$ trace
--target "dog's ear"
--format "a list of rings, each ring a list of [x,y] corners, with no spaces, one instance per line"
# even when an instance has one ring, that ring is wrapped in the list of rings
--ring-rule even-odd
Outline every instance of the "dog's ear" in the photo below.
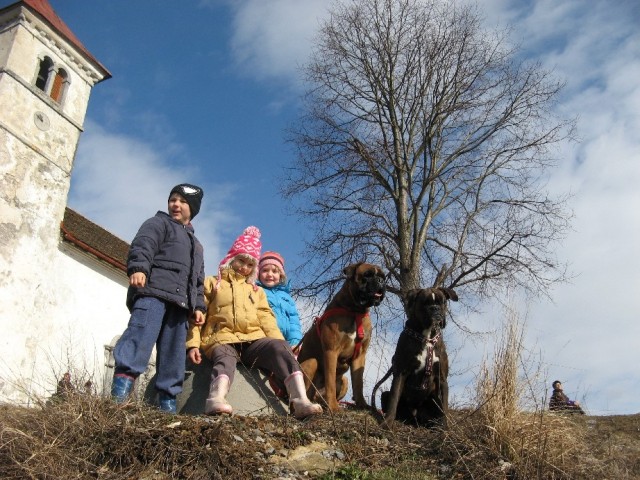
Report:
[[[451,288],[439,287],[439,290],[442,291],[446,298],[450,300],[457,301],[458,301],[458,297],[455,291]]]
[[[355,277],[355,273],[357,269],[362,263],[362,262],[354,264],[348,266],[343,269],[343,273],[346,277],[348,279],[352,279]]]
[[[411,310],[413,308],[416,298],[421,291],[421,289],[413,289],[406,292],[404,299],[405,297],[405,304],[407,308],[407,310]]]

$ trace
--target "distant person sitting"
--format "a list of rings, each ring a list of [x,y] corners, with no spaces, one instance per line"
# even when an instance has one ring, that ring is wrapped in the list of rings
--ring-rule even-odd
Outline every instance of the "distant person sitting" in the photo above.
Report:
[[[55,395],[60,398],[67,397],[74,389],[73,385],[71,381],[71,376],[69,372],[65,372],[63,376],[59,381],[57,385],[56,393]]]
[[[563,390],[562,384],[558,379],[552,383],[553,391],[549,404],[549,410],[554,411],[583,414],[585,413],[582,409],[578,401],[570,400]]]
[[[71,376],[69,372],[66,372],[60,379],[57,384],[56,391],[46,403],[47,406],[62,402],[64,400],[68,399],[73,392],[74,388],[71,380]]]

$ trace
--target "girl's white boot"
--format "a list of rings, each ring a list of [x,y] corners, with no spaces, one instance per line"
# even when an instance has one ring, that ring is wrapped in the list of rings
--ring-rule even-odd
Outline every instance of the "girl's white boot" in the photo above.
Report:
[[[298,419],[303,419],[309,416],[319,414],[323,412],[322,408],[319,404],[313,403],[307,398],[303,375],[302,371],[297,371],[288,376],[284,382],[286,388],[289,395],[289,404],[293,414]]]
[[[228,375],[222,374],[217,376],[213,383],[211,384],[209,394],[205,404],[205,414],[209,415],[228,414],[232,414],[233,410],[231,405],[226,401],[225,397],[228,393],[230,388],[230,381]]]

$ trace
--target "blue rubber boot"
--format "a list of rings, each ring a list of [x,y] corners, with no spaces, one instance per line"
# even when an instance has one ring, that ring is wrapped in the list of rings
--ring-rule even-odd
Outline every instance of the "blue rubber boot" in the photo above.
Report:
[[[111,393],[111,397],[119,404],[124,403],[128,398],[133,388],[135,378],[122,374],[115,374],[112,382]]]
[[[158,399],[159,409],[164,412],[173,414],[177,414],[177,409],[176,398],[164,392],[159,392]]]

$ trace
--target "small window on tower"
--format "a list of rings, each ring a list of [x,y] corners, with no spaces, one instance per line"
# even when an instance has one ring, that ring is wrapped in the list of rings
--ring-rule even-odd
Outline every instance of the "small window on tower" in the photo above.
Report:
[[[51,90],[50,96],[55,102],[61,103],[68,84],[68,75],[64,69],[60,68],[56,73]]]
[[[47,86],[51,73],[53,69],[53,61],[48,57],[44,57],[40,62],[39,66],[38,73],[35,84],[37,88],[41,90],[46,92]]]

